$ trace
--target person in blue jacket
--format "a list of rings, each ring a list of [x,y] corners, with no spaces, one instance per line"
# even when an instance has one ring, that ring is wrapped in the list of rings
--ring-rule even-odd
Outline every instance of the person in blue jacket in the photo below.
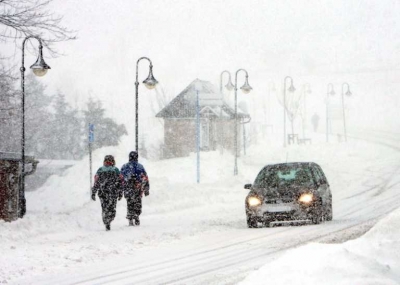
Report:
[[[138,153],[135,151],[131,151],[129,154],[129,162],[123,165],[121,169],[121,173],[124,179],[124,196],[127,201],[127,218],[130,226],[136,225],[140,225],[139,217],[141,213],[142,207],[142,200],[143,194],[148,197],[150,188],[148,176],[142,164],[138,163]]]

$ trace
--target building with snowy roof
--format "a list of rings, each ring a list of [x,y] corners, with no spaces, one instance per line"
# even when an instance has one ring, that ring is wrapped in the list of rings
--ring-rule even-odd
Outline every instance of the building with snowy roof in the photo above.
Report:
[[[197,90],[199,90],[200,130],[200,150],[205,151],[221,149],[233,150],[234,142],[234,123],[235,113],[233,104],[230,104],[223,99],[223,96],[214,85],[207,81],[197,79],[192,82],[181,92],[165,107],[155,116],[164,119],[164,136],[163,157],[180,157],[189,155],[190,152],[196,151],[196,110]],[[238,144],[239,150],[241,143],[241,122],[250,121],[250,116],[238,107]]]

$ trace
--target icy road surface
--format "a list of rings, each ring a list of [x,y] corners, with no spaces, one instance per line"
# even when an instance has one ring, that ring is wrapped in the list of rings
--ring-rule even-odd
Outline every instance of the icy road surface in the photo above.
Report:
[[[124,200],[119,203],[116,216],[111,232],[105,232],[101,220],[99,201],[93,202],[88,201],[87,162],[80,162],[61,177],[52,177],[40,191],[29,193],[28,202],[29,213],[24,219],[14,223],[0,223],[1,256],[0,263],[0,280],[9,284],[233,284],[240,282],[255,269],[274,260],[287,250],[312,241],[338,243],[360,236],[369,229],[382,217],[400,206],[400,163],[399,134],[381,132],[353,133],[349,143],[315,143],[311,145],[289,147],[285,150],[279,146],[257,145],[248,150],[248,155],[239,159],[239,177],[232,178],[233,158],[231,154],[215,152],[202,153],[202,184],[195,185],[195,157],[144,163],[151,179],[151,195],[144,199],[144,207],[140,227],[128,227],[124,217],[126,209]],[[243,189],[243,184],[252,182],[263,164],[285,161],[288,154],[288,161],[314,161],[321,165],[330,183],[333,196],[334,220],[320,225],[278,226],[271,228],[248,229],[245,222],[244,201],[247,191]],[[99,164],[105,154],[115,154],[118,166],[125,162],[127,152],[122,145],[118,151],[111,148],[97,151],[94,161]]]

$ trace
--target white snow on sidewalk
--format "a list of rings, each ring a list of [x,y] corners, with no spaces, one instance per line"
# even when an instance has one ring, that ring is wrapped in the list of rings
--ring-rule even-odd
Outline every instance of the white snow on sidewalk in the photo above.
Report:
[[[342,244],[326,244],[312,243],[287,252],[277,260],[266,265],[249,275],[240,285],[275,284],[323,284],[346,285],[361,284],[365,285],[392,284],[400,284],[400,210],[397,210],[376,224],[372,229],[363,236],[355,240],[349,241]]]

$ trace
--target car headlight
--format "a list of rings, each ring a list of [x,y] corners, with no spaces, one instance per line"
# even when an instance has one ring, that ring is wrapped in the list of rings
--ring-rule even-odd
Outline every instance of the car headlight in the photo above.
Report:
[[[313,194],[309,193],[305,193],[301,195],[299,199],[299,202],[306,203],[308,204],[309,203],[313,201]]]
[[[261,200],[259,198],[252,196],[254,197],[250,197],[249,196],[248,201],[249,206],[257,206],[261,205]]]

